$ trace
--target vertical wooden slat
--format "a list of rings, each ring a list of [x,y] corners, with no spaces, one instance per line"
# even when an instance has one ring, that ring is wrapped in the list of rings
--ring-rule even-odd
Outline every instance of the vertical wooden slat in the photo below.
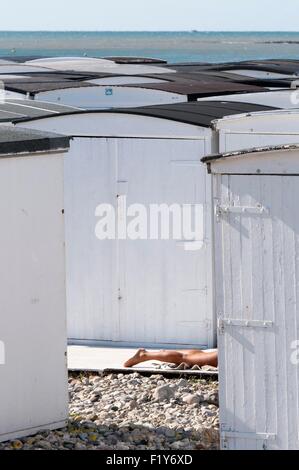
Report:
[[[263,272],[263,311],[264,319],[275,322],[274,299],[275,295],[273,249],[273,210],[271,201],[274,194],[271,182],[271,178],[267,180],[260,176],[261,185],[262,201],[266,208],[270,210],[269,216],[262,218],[263,235],[262,240]],[[264,353],[263,360],[264,364],[265,390],[265,404],[267,408],[265,431],[270,433],[275,434],[277,430],[277,384],[276,365],[274,328],[263,332]]]
[[[283,212],[281,216],[284,233],[284,249],[283,264],[285,280],[285,309],[284,313],[285,321],[285,328],[284,332],[285,340],[285,351],[281,351],[284,355],[285,370],[287,395],[288,436],[288,449],[295,449],[298,444],[298,424],[296,418],[298,416],[297,403],[297,396],[298,394],[296,373],[290,359],[291,347],[292,342],[296,339],[296,302],[297,298],[296,293],[296,255],[295,238],[299,228],[297,209],[294,203],[294,198],[298,193],[298,183],[297,178],[292,177],[281,177],[281,182],[280,186],[282,193],[282,200]]]

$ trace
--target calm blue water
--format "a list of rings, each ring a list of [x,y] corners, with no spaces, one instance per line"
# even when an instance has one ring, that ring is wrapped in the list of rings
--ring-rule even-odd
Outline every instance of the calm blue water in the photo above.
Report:
[[[32,55],[55,56],[75,55],[80,56],[84,55],[98,57],[114,55],[134,55],[159,57],[172,62],[187,61],[204,61],[213,62],[250,59],[257,58],[299,58],[299,33],[267,32],[185,32],[0,32],[0,56],[13,55]]]

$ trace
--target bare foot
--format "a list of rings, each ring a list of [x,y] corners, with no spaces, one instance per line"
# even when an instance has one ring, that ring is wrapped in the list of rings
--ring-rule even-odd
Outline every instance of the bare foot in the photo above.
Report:
[[[143,361],[146,351],[145,349],[139,349],[134,356],[133,356],[128,360],[124,363],[124,367],[131,367]]]

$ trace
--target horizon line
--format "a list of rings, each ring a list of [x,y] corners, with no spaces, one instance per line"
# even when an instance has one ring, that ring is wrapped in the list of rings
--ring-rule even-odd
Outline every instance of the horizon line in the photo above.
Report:
[[[138,33],[149,32],[166,33],[177,32],[212,33],[299,33],[299,29],[297,30],[257,30],[253,29],[243,30],[235,30],[231,29],[221,30],[202,30],[194,28],[188,29],[175,29],[169,30],[165,29],[157,30],[151,30],[147,29],[143,30],[104,30],[82,29],[19,29],[15,29],[1,30],[0,28],[0,33],[23,32],[21,33],[34,32],[54,32],[52,33],[61,32],[81,32],[104,33]]]

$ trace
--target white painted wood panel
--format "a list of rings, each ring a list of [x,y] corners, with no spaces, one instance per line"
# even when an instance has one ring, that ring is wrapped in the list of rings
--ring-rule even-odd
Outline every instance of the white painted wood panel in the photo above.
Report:
[[[232,449],[298,449],[298,366],[291,363],[291,343],[298,338],[298,259],[299,221],[295,201],[298,197],[298,176],[244,175],[214,175],[214,187],[215,203],[232,208],[221,215],[219,221],[215,221],[216,261],[216,297],[217,315],[220,320],[218,336],[220,379],[220,403],[222,434],[222,447]],[[262,214],[253,210],[259,204],[268,210]],[[253,208],[244,213],[237,210],[242,207]]]
[[[116,240],[99,241],[96,237],[95,231],[97,219],[95,213],[97,206],[101,203],[110,204],[115,208],[116,194],[116,162],[115,158],[116,144],[113,140],[109,142],[105,139],[76,138],[71,144],[68,157],[65,161],[65,207],[66,229],[67,295],[68,323],[68,338],[73,339],[85,339],[114,340],[118,337],[117,324],[117,313]]]
[[[5,347],[5,364],[0,364],[0,440],[22,436],[41,428],[63,427],[68,416],[67,403],[66,330],[64,233],[63,198],[63,158],[60,153],[41,156],[0,158],[0,186],[1,190],[0,207],[1,220],[0,243],[1,268],[0,273],[1,290],[0,295],[0,337]]]
[[[118,158],[119,180],[128,182],[127,205],[138,203],[147,207],[151,204],[199,204],[203,206],[202,232],[198,234],[198,240],[203,243],[201,249],[194,251],[186,251],[186,240],[134,240],[119,241],[120,265],[120,338],[137,343],[142,337],[143,343],[190,344],[204,346],[213,346],[213,315],[211,285],[211,249],[210,227],[206,214],[209,207],[210,179],[206,178],[205,169],[197,156],[204,153],[205,141],[195,141],[158,140],[145,142],[141,139],[123,139],[118,142]]]
[[[123,342],[145,344],[183,344],[205,346],[214,346],[214,329],[213,312],[210,210],[210,177],[206,176],[205,166],[200,162],[200,156],[211,148],[204,141],[144,139],[95,139],[77,138],[72,142],[69,157],[66,161],[66,230],[68,321],[70,338],[74,339]],[[102,203],[111,203],[115,210],[119,209],[117,196],[127,196],[127,205],[135,203],[144,204],[146,208],[151,203],[203,204],[202,232],[198,238],[205,243],[199,251],[184,251],[184,240],[98,240],[95,235],[95,208]]]

